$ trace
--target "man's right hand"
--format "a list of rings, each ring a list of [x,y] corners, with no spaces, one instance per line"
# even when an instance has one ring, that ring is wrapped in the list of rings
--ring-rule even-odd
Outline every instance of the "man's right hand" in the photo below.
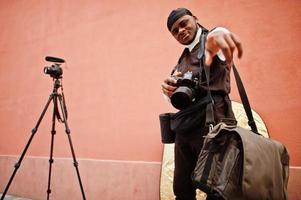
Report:
[[[176,82],[177,82],[175,78],[173,77],[177,76],[181,76],[182,74],[181,72],[175,71],[171,77],[166,78],[163,82],[161,86],[162,86],[162,90],[164,94],[168,96],[170,98],[175,90],[177,89]]]
[[[242,45],[238,37],[233,33],[232,33],[226,29],[221,27],[219,27],[211,31],[207,36],[207,38],[205,46],[205,56],[206,60],[205,61],[206,65],[210,66],[212,62],[214,56],[221,50],[226,59],[227,63],[231,66],[232,66],[233,58],[233,54],[236,49],[238,53],[238,58],[242,58],[243,50]]]

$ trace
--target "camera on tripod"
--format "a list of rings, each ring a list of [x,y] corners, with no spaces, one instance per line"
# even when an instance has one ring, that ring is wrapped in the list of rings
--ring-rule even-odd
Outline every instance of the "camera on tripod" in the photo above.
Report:
[[[53,57],[47,56],[44,60],[55,63],[49,67],[48,66],[44,67],[44,73],[50,75],[53,79],[54,87],[44,108],[34,128],[32,129],[30,138],[27,143],[18,161],[14,166],[15,168],[7,184],[1,197],[1,200],[4,200],[6,194],[13,180],[30,145],[34,136],[38,130],[41,122],[51,102],[53,103],[53,114],[52,121],[50,155],[49,164],[48,181],[47,196],[47,200],[51,199],[50,198],[51,190],[51,177],[53,160],[54,144],[54,137],[56,133],[55,126],[57,120],[65,125],[65,131],[67,135],[73,159],[73,164],[76,169],[76,171],[82,194],[83,200],[86,200],[85,194],[80,176],[78,167],[78,163],[76,159],[74,149],[71,138],[71,132],[69,128],[67,120],[68,116],[66,104],[64,95],[63,91],[62,80],[63,69],[59,66],[66,61],[60,58]],[[59,107],[61,110],[61,114],[60,116]]]
[[[180,110],[187,108],[187,107],[193,103],[197,95],[197,93],[199,85],[199,79],[195,77],[194,79],[193,74],[190,70],[183,75],[183,77],[173,77],[177,80],[176,85],[178,87],[174,92],[171,97],[171,102],[174,107]]]
[[[63,71],[61,67],[60,66],[61,64],[65,62],[65,60],[61,58],[59,58],[47,56],[45,59],[45,60],[50,62],[54,62],[54,64],[49,67],[49,66],[44,67],[44,73],[49,75],[53,78],[57,79],[62,78]]]

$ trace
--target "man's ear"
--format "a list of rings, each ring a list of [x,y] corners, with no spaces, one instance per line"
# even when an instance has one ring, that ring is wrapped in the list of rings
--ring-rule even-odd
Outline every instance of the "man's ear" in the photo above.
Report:
[[[193,15],[192,17],[198,22],[198,18],[197,17]]]

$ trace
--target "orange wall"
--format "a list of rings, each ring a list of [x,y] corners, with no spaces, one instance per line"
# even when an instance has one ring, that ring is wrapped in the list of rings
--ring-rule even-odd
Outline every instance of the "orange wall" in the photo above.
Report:
[[[53,1],[15,0],[7,1],[1,0],[0,5],[0,103],[0,155],[19,155],[24,147],[53,87],[52,79],[43,73],[43,67],[52,64],[43,60],[46,55],[58,56],[65,59],[63,84],[69,113],[69,124],[77,158],[89,158],[103,160],[147,161],[156,162],[161,161],[162,145],[160,141],[158,114],[174,110],[162,98],[160,85],[176,62],[182,48],[169,34],[166,27],[166,18],[171,9],[182,6],[190,8],[198,17],[201,24],[210,29],[216,26],[224,26],[236,33],[243,43],[244,51],[243,59],[236,62],[247,89],[252,106],[266,122],[271,137],[285,144],[291,155],[291,165],[300,166],[301,128],[299,123],[301,118],[300,87],[301,72],[300,63],[301,5],[299,0],[237,1],[233,0],[221,1],[217,0],[207,1],[203,0],[187,1],[158,1],[76,0]],[[48,157],[49,151],[52,107],[50,107],[30,147],[27,155]],[[62,123],[57,125],[57,134],[55,140],[55,157],[71,157],[70,150]],[[232,99],[239,100],[238,95],[233,81]]]
[[[0,1],[0,8],[0,43],[1,59],[0,57],[1,117],[0,154],[19,154],[23,147],[52,89],[52,79],[42,73],[43,66],[51,64],[44,61],[45,55],[54,55],[67,59],[67,67],[64,67],[64,86],[70,118],[69,122],[78,156],[90,158],[161,161],[161,148],[158,123],[158,114],[171,108],[162,99],[160,92],[160,84],[175,63],[182,48],[170,36],[166,28],[166,17],[171,9],[180,6],[187,6],[199,17],[199,21],[207,27],[225,26],[240,36],[245,50],[243,59],[237,62],[248,91],[253,108],[260,113],[266,122],[272,137],[281,141],[287,145],[292,155],[292,164],[300,166],[301,156],[297,157],[301,142],[299,121],[300,117],[300,61],[300,1],[209,1],[168,1],[164,3],[132,1]],[[47,114],[31,147],[30,155],[48,155],[48,149],[51,115]],[[59,124],[58,130],[56,150],[58,156],[69,156],[68,148]],[[233,99],[238,99],[237,92],[233,91]]]

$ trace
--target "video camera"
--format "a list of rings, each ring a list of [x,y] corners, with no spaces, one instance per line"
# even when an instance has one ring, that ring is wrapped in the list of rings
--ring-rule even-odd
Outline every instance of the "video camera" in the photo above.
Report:
[[[61,58],[59,58],[47,56],[45,59],[45,60],[50,62],[54,62],[54,64],[49,67],[49,66],[44,67],[44,73],[47,74],[56,79],[62,78],[63,71],[61,67],[60,66],[61,64],[65,62],[65,60]]]

